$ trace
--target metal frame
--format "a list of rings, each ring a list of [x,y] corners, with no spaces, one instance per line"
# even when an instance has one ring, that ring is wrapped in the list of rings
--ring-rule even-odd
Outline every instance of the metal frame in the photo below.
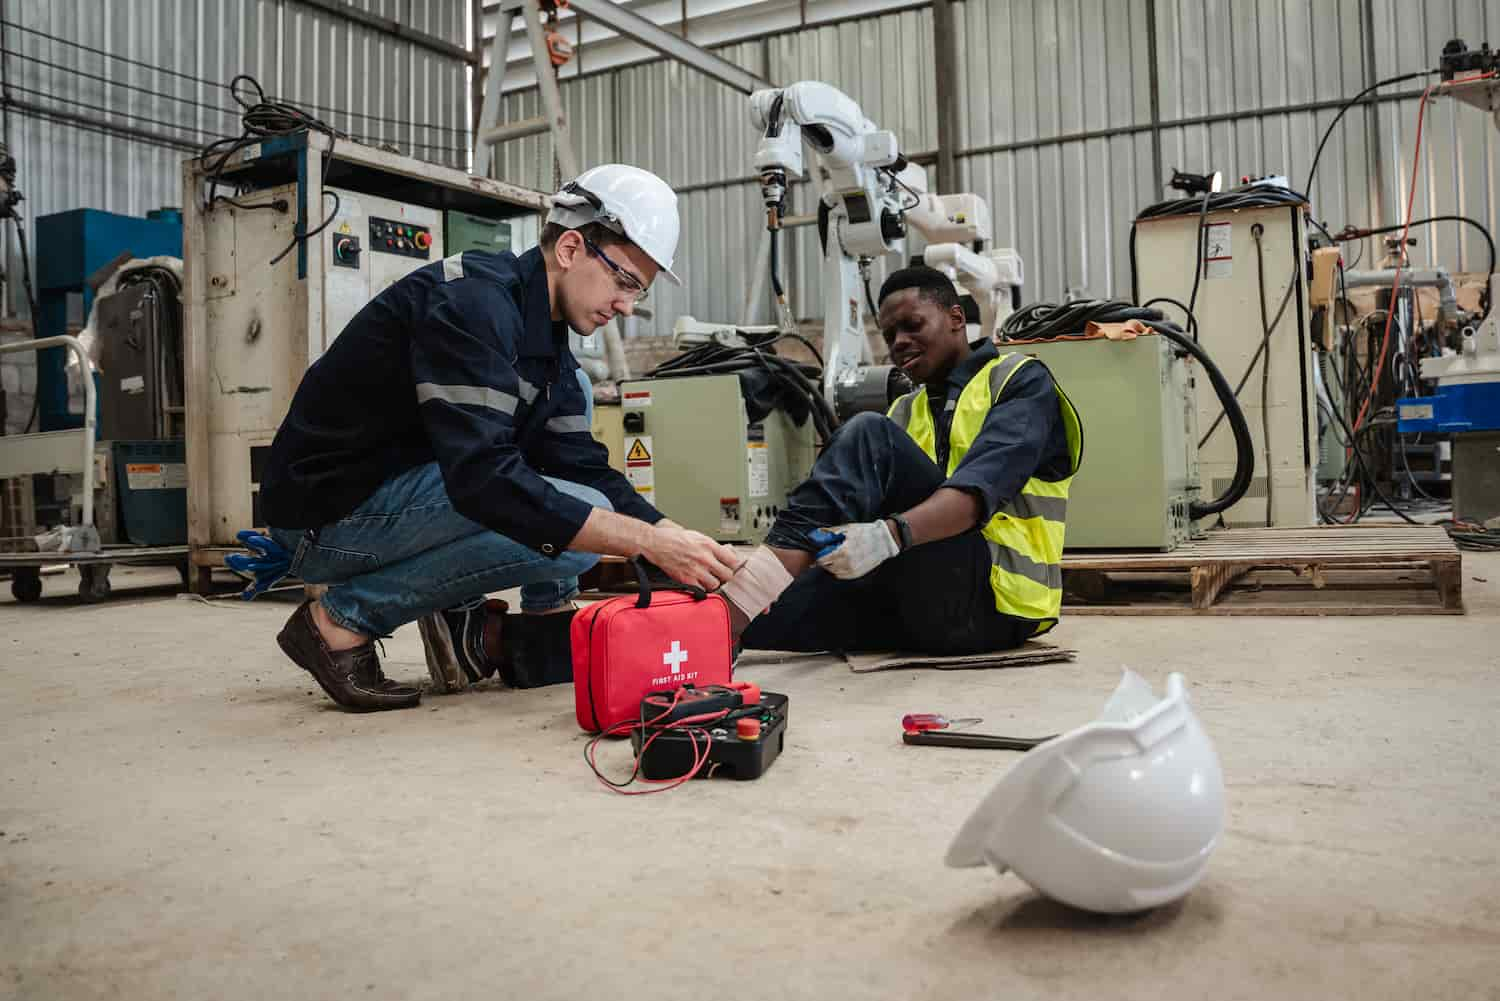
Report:
[[[26,350],[30,351],[63,346],[77,358],[84,376],[84,425],[77,429],[0,437],[0,478],[31,474],[80,473],[86,478],[82,492],[82,525],[92,527],[94,521],[93,474],[96,431],[96,399],[92,364],[82,343],[73,336],[54,336],[0,345],[0,354]],[[79,464],[75,467],[69,457],[74,451],[81,451]]]
[[[488,175],[494,144],[551,130],[559,167],[566,176],[576,176],[579,170],[558,85],[541,30],[539,0],[504,0],[497,12],[496,31],[491,41],[490,62],[475,142],[474,174]],[[746,95],[774,84],[609,0],[570,0],[569,7],[580,16],[589,15],[608,25],[613,31],[662,55],[678,61]],[[511,32],[517,15],[524,18],[545,114],[513,123],[497,122]]]

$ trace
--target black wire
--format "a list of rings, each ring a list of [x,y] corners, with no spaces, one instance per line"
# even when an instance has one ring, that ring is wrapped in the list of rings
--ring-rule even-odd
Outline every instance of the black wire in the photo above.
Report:
[[[106,123],[82,122],[62,111],[50,112],[44,108],[28,105],[0,98],[0,105],[9,111],[14,111],[18,116],[64,126],[78,131],[174,151],[192,151],[198,149],[201,141],[184,138],[180,140],[167,136],[155,137],[138,132],[112,128]]]
[[[1205,190],[1199,212],[1197,230],[1195,236],[1195,255],[1194,278],[1187,308],[1190,317],[1195,314],[1196,300],[1202,276],[1206,266],[1205,260],[1207,245],[1206,230],[1205,225],[1211,192]],[[1195,324],[1190,329],[1195,341],[1197,337],[1197,328]]]
[[[1233,390],[1236,399],[1254,372],[1257,364],[1264,353],[1268,351],[1269,342],[1268,333],[1264,333],[1261,342]],[[1268,330],[1273,331],[1279,324],[1297,284],[1294,261],[1294,274]],[[1225,418],[1225,411],[1221,409],[1220,413],[1211,424],[1209,429],[1200,438],[1198,445],[1200,449],[1208,442]]]
[[[1282,186],[1262,182],[1225,192],[1207,194],[1201,199],[1194,197],[1168,200],[1150,205],[1137,214],[1135,222],[1186,215],[1202,215],[1205,211],[1212,212],[1230,211],[1238,209],[1301,205],[1309,201],[1304,194]]]
[[[249,74],[239,74],[228,85],[231,97],[243,108],[241,136],[219,139],[203,148],[198,157],[206,163],[213,159],[208,171],[206,210],[211,211],[219,198],[216,191],[228,162],[242,149],[264,139],[316,131],[328,137],[330,147],[323,153],[322,196],[334,198],[333,208],[316,228],[306,232],[294,231],[292,241],[268,263],[273,267],[300,245],[325,230],[336,219],[341,203],[338,193],[327,189],[326,184],[337,141],[343,135],[331,126],[294,105],[268,101],[260,84]],[[253,100],[241,95],[238,86],[243,81],[249,87]]]
[[[1271,445],[1270,434],[1269,369],[1270,357],[1267,349],[1272,328],[1267,322],[1267,312],[1263,251],[1263,226],[1256,222],[1251,230],[1256,246],[1258,300],[1260,320],[1263,330],[1261,349],[1261,393],[1260,402],[1265,463],[1266,502],[1265,527],[1272,527],[1273,506]]]
[[[1438,70],[1427,70],[1402,75],[1379,81],[1365,88],[1341,106],[1325,130],[1316,150],[1303,191],[1310,191],[1322,153],[1335,127],[1347,111],[1367,95],[1379,88],[1433,75]]]
[[[220,82],[144,62],[58,36],[5,19],[0,19],[0,24],[73,48],[154,72],[163,74],[212,88],[220,87]],[[305,106],[320,111],[346,115],[370,121],[446,132],[467,137],[470,131],[466,128],[434,125],[411,120],[385,117],[312,104]],[[274,101],[286,103],[283,98],[275,97]]]
[[[216,132],[174,122],[112,108],[103,108],[96,102],[91,102],[74,99],[50,92],[11,83],[7,89],[24,93],[55,102],[94,111],[103,111],[114,117],[129,119],[174,129],[180,132],[193,134],[199,137],[214,136]],[[234,114],[226,111],[226,115]]]
[[[823,363],[822,358],[806,339],[797,334],[781,334],[761,342],[738,346],[712,342],[700,346],[662,363],[646,373],[645,378],[666,378],[714,374],[735,374],[760,369],[774,383],[793,395],[805,399],[820,440],[826,444],[839,422],[831,407],[823,397],[818,383]],[[801,365],[775,354],[773,345],[784,339],[794,339],[808,346],[820,362],[817,369]]]
[[[0,47],[0,55],[6,55],[65,73],[69,76],[101,82],[113,89],[120,89],[139,92],[153,97],[185,104],[228,116],[236,115],[235,111],[192,99],[141,86],[135,85],[54,62],[16,50]]]

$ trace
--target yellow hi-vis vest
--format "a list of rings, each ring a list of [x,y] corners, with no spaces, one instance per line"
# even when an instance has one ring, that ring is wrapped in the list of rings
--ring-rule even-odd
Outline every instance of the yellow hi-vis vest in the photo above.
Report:
[[[1063,391],[1057,388],[1069,453],[1069,476],[1053,482],[1030,477],[1017,496],[1003,506],[982,529],[991,553],[991,584],[999,613],[1038,622],[1037,636],[1056,625],[1062,598],[1061,560],[1064,544],[1066,504],[1071,480],[1079,468],[1082,452],[1082,428],[1078,413]],[[1017,369],[1034,359],[1018,353],[1006,353],[987,363],[963,388],[956,403],[949,434],[948,476],[952,476],[978,435],[988,413]],[[887,415],[906,430],[927,455],[936,462],[935,421],[925,387],[896,399]]]

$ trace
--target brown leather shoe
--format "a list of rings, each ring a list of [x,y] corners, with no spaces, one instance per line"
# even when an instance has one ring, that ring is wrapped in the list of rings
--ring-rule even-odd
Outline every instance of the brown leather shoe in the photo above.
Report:
[[[300,605],[276,638],[280,647],[297,665],[308,671],[335,702],[347,710],[361,712],[409,708],[418,705],[421,695],[420,690],[391,681],[384,676],[373,642],[343,651],[329,651],[311,615],[312,601]]]

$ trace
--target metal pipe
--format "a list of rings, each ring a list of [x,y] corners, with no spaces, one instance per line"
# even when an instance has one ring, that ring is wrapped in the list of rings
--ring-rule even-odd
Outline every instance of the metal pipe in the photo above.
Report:
[[[544,115],[498,125],[482,130],[478,137],[478,144],[491,145],[548,131],[551,127],[551,121]]]
[[[1400,270],[1400,279],[1403,284],[1415,287],[1437,288],[1439,292],[1439,318],[1452,323],[1457,323],[1458,306],[1455,286],[1448,271],[1442,268]],[[1345,271],[1342,279],[1345,287],[1391,287],[1395,282],[1397,273],[1393,268],[1363,271]]]

